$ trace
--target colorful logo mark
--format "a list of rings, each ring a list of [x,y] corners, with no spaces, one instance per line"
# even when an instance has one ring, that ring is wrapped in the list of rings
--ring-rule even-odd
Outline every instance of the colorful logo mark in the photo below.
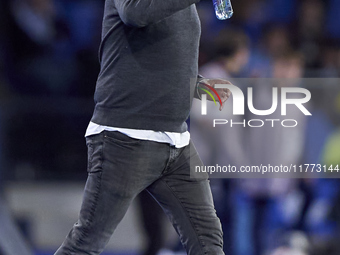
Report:
[[[220,105],[222,105],[222,102],[220,97],[216,90],[211,86],[203,83],[199,83],[209,89],[215,94],[219,101]],[[211,97],[215,104],[216,106],[217,104],[217,103],[214,96],[213,95],[210,91],[204,88],[199,87],[199,89],[203,90],[205,92]]]

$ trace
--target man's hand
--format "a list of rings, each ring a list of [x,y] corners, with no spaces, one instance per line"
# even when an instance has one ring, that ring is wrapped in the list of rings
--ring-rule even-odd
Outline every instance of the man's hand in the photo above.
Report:
[[[219,110],[221,111],[223,108],[224,104],[231,95],[231,91],[229,89],[225,88],[216,88],[215,90],[220,97],[222,104],[220,104]],[[210,86],[214,88],[216,84],[232,84],[229,81],[221,79],[202,79],[200,82],[200,83],[209,85]],[[208,100],[213,101],[213,99],[209,97],[208,96]],[[218,98],[217,99],[214,93],[213,94],[216,101]]]

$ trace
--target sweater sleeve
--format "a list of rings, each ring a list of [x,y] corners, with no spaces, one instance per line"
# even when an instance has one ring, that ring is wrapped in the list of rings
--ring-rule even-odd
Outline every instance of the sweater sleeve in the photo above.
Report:
[[[201,96],[199,92],[199,89],[200,85],[199,87],[200,82],[201,82],[205,79],[202,75],[198,74],[195,88],[194,93],[194,98],[199,99],[201,100]]]
[[[113,0],[120,17],[125,24],[130,26],[139,27],[143,27],[161,20],[167,17],[200,1],[201,0]]]

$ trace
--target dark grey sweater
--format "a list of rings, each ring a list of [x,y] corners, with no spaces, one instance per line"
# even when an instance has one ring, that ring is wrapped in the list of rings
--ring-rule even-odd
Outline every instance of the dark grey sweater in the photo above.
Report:
[[[185,121],[188,117],[190,109],[193,89],[190,85],[190,79],[197,77],[198,61],[198,50],[200,34],[200,24],[195,5],[199,0],[106,0],[103,23],[102,38],[99,53],[101,69],[96,86],[95,97],[96,107],[91,121],[101,125],[117,127],[160,131],[183,132],[187,130]]]

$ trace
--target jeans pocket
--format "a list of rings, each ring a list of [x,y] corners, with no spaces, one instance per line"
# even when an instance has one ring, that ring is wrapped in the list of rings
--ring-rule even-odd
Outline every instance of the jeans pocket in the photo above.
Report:
[[[129,136],[117,131],[104,131],[104,138],[108,140],[109,141],[116,143],[127,144],[136,144],[140,143],[141,140],[130,137]]]
[[[103,155],[102,154],[103,143],[100,135],[91,138],[87,138],[86,141],[88,150],[88,154],[87,171],[89,173],[101,172],[102,170]]]
[[[92,167],[93,157],[93,151],[94,153],[93,145],[92,143],[88,143],[87,145],[88,149],[88,159],[87,168],[87,172],[90,172]]]

